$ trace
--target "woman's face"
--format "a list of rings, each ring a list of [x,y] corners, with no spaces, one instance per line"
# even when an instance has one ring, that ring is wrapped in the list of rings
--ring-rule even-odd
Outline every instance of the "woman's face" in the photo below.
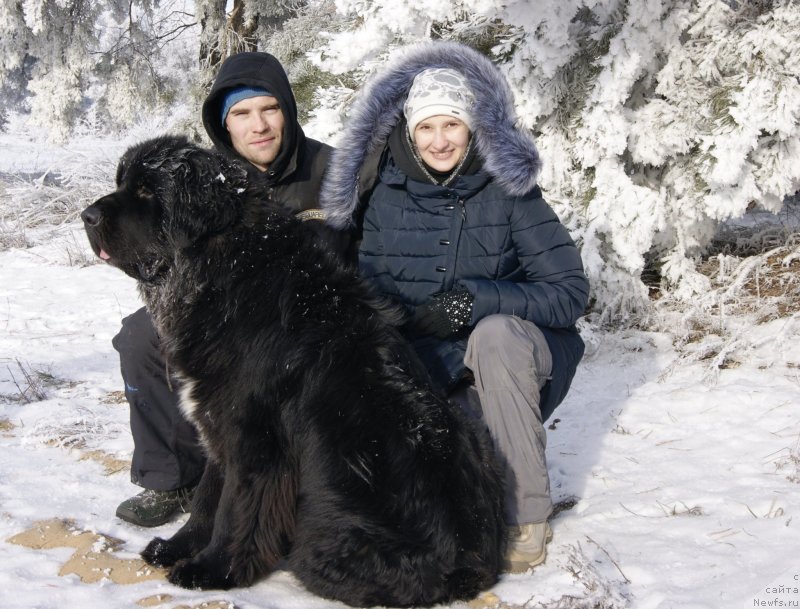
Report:
[[[416,147],[423,161],[430,167],[437,171],[445,173],[452,170],[457,165],[464,155],[469,142],[470,132],[465,123],[459,119],[448,115],[437,115],[419,122],[415,128],[413,138]]]

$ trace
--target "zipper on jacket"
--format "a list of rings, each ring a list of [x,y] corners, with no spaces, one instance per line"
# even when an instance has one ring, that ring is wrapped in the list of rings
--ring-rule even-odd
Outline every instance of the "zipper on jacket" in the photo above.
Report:
[[[445,290],[449,290],[453,289],[455,282],[455,276],[458,266],[459,252],[463,229],[466,219],[465,199],[462,197],[458,197],[457,202],[461,212],[462,213],[453,215],[455,229],[450,240],[454,241],[450,247],[452,251],[452,257],[448,261],[448,267],[446,276],[444,282]]]

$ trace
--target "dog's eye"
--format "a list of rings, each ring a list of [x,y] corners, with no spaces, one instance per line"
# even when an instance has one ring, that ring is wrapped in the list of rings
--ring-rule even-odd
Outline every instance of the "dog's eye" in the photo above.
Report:
[[[144,198],[149,199],[154,196],[152,191],[146,186],[142,184],[138,184],[136,192],[136,196],[139,198]]]

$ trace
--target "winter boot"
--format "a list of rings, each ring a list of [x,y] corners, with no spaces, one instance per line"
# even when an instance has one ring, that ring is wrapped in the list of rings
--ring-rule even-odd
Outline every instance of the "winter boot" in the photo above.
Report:
[[[159,526],[169,521],[179,512],[190,512],[191,502],[195,487],[188,487],[170,491],[161,491],[148,489],[122,502],[116,510],[116,516],[130,523],[145,527],[152,527]]]
[[[544,562],[546,555],[546,544],[552,540],[552,531],[547,521],[542,523],[524,524],[517,526],[509,527],[510,546],[506,558],[505,568],[508,573],[522,573]]]

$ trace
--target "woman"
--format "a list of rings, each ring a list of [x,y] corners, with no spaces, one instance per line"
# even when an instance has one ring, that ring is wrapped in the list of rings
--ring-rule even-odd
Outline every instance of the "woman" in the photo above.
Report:
[[[584,347],[574,325],[587,306],[589,287],[576,246],[535,185],[541,162],[531,136],[516,128],[511,91],[499,70],[485,57],[461,43],[431,42],[412,47],[389,65],[363,92],[330,164],[321,195],[330,222],[341,227],[354,222],[363,233],[359,251],[359,272],[386,294],[407,306],[412,316],[407,332],[436,384],[466,406],[473,405],[489,429],[508,470],[507,515],[513,541],[507,567],[515,573],[544,562],[546,544],[552,535],[547,520],[552,510],[546,462],[544,421],[565,396]]]

